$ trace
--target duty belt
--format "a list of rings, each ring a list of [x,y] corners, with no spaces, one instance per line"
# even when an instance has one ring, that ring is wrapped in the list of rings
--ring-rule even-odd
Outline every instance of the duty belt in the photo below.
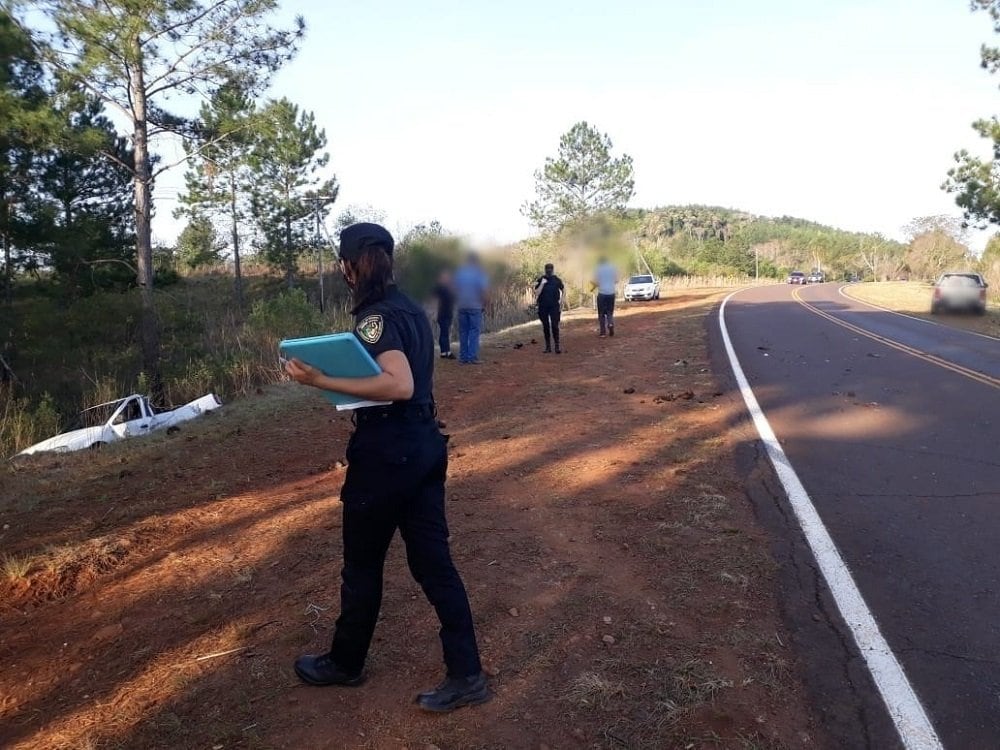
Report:
[[[413,404],[405,402],[382,406],[376,406],[357,409],[353,413],[353,418],[356,425],[389,421],[415,421],[434,418],[436,411],[434,404]]]

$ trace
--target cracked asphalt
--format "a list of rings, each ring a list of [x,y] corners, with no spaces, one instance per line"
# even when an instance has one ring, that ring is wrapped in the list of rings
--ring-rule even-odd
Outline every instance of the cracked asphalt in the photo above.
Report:
[[[853,575],[867,603],[947,748],[1000,748],[1000,447],[1000,341],[883,312],[840,295],[834,283],[801,289],[802,304],[792,297],[794,288],[782,285],[748,290],[733,296],[726,309],[726,321],[739,360],[769,421]],[[783,605],[814,699],[835,745],[842,747],[898,748],[899,740],[857,649],[816,569],[782,491],[758,445],[752,426],[745,424],[743,456],[748,472],[748,490],[773,538],[773,552],[782,565]],[[728,372],[728,363],[716,353],[719,372]]]

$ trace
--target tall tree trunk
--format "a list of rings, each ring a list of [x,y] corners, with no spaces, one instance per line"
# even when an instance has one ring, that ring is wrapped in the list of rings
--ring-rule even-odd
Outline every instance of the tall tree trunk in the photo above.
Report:
[[[9,383],[15,381],[11,363],[15,358],[15,328],[13,298],[13,273],[10,238],[6,229],[9,223],[6,221],[0,229],[0,241],[3,247],[4,265],[4,304],[0,316],[0,338],[0,382]],[[9,220],[9,204],[3,200],[0,205]]]
[[[164,405],[164,389],[160,361],[160,349],[159,326],[155,308],[151,226],[152,198],[152,178],[148,139],[147,106],[144,74],[141,59],[131,72],[133,110],[134,180],[136,241],[137,247],[137,281],[140,290],[142,311],[141,315],[140,334],[142,368],[149,379],[151,400],[157,405]]]
[[[2,237],[2,241],[4,258],[4,299],[5,303],[9,308],[13,303],[13,278],[12,267],[11,248],[8,234],[4,232]]]
[[[4,268],[3,273],[3,306],[0,310],[0,383],[11,383],[14,379],[11,364],[15,358],[15,327],[13,301],[14,297],[12,255],[10,236],[11,213],[8,186],[5,173],[0,172],[0,245],[2,243]],[[5,149],[2,155],[6,160],[8,155]]]
[[[13,303],[13,273],[10,237],[11,212],[6,187],[6,181],[0,185],[0,208],[2,212],[0,224],[0,241],[2,241],[4,261],[4,273],[3,277],[4,291],[3,298],[7,306],[11,307]]]
[[[63,193],[63,205],[65,226],[68,230],[72,226],[73,220],[72,199],[65,194],[66,192],[64,188]],[[64,165],[63,170],[62,183],[64,187],[70,184],[72,176],[68,165]]]
[[[292,250],[292,240],[291,219],[288,210],[286,209],[284,218],[285,226],[285,248],[286,280],[289,289],[294,288],[294,262]]]
[[[231,235],[234,260],[235,290],[238,306],[241,311],[244,305],[243,289],[241,269],[240,244],[237,203],[237,195],[235,177],[230,173],[230,210],[232,225]]]

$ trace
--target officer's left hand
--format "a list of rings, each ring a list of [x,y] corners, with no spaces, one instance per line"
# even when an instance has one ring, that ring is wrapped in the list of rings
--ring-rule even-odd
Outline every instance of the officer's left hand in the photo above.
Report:
[[[301,384],[308,385],[314,385],[318,376],[321,375],[321,371],[307,364],[296,358],[292,358],[285,363],[285,371],[292,379]]]

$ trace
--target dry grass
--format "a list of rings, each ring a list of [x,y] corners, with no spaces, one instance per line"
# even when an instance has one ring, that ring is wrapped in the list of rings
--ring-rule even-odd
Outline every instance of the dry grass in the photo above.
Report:
[[[672,678],[674,698],[680,705],[691,706],[713,701],[721,690],[734,687],[734,683],[717,675],[709,663],[698,659],[691,659],[674,668]]]
[[[684,275],[686,276],[669,276],[661,279],[661,289],[682,289],[727,288],[746,286],[768,285],[781,283],[781,280],[767,278],[755,279],[751,276],[741,275],[735,276],[729,275],[695,276]]]
[[[919,282],[880,282],[851,285],[844,290],[849,296],[890,310],[1000,338],[1000,309],[993,303],[984,316],[964,315],[931,315],[930,308],[933,285]]]
[[[582,708],[592,708],[600,710],[608,710],[616,701],[625,697],[625,688],[623,684],[609,679],[595,672],[584,672],[574,679],[566,693],[566,698],[572,703]]]
[[[620,686],[594,673],[584,673],[573,684],[589,702],[582,700],[578,705],[609,709],[618,716],[604,729],[603,734],[613,745],[637,750],[662,745],[665,737],[673,737],[671,747],[698,747],[730,744],[714,733],[691,744],[681,726],[685,718],[713,704],[721,692],[735,687],[733,681],[723,678],[716,672],[712,662],[704,658],[687,658],[672,664],[662,663],[634,665],[624,671],[631,676],[630,684]],[[621,700],[626,694],[642,696],[642,700],[631,703]],[[620,693],[609,692],[616,687],[622,688]]]
[[[5,577],[11,581],[20,581],[26,579],[32,567],[32,560],[29,556],[15,555],[5,555],[0,566]]]
[[[30,587],[19,591],[20,596],[40,600],[56,599],[81,590],[89,585],[100,576],[117,568],[132,552],[146,530],[140,528],[126,533],[117,533],[73,544],[57,545],[46,545],[43,549],[25,554],[4,556],[2,567],[3,574],[11,584],[28,582]],[[7,603],[18,603],[19,597],[13,592],[5,592],[9,599]]]

